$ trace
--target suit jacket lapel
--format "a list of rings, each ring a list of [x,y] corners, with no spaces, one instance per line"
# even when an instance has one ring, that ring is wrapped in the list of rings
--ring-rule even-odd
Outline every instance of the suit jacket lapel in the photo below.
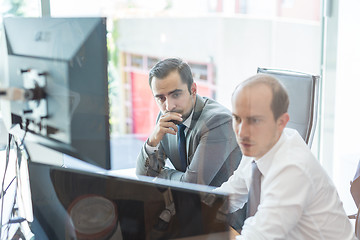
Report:
[[[193,145],[194,145],[195,138],[194,138],[193,134],[195,134],[195,129],[199,129],[202,127],[198,125],[196,125],[199,119],[206,102],[207,102],[207,99],[205,99],[198,95],[196,95],[196,100],[194,108],[194,111],[189,129],[186,136],[186,141],[187,147],[186,145],[187,153],[187,158],[189,159],[190,156],[193,155],[194,151]]]
[[[194,108],[194,111],[190,127],[188,128],[192,129],[194,128],[201,114],[207,100],[203,98],[198,95],[196,95],[196,100]]]

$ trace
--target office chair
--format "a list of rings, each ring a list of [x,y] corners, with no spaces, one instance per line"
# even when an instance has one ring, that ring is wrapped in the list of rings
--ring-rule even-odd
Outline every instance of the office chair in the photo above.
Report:
[[[292,128],[297,130],[307,144],[311,147],[315,131],[317,117],[319,88],[318,86],[320,77],[304,73],[287,70],[276,69],[258,68],[257,73],[261,73],[271,75],[280,81],[285,87],[288,93],[290,101],[288,111],[290,119],[286,127]]]
[[[357,209],[357,213],[347,216],[351,219],[355,219],[355,236],[358,238],[360,238],[360,221],[359,217],[360,211],[360,160],[359,160],[356,172],[354,177],[350,184],[350,192],[353,198],[355,204],[358,210]]]

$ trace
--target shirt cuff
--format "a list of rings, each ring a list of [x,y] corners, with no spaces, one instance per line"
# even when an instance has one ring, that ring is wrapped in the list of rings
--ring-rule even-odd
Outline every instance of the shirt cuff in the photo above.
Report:
[[[147,140],[145,145],[145,149],[147,153],[148,154],[152,154],[158,151],[159,147],[160,144],[156,145],[158,146],[153,147],[148,144],[148,140]]]

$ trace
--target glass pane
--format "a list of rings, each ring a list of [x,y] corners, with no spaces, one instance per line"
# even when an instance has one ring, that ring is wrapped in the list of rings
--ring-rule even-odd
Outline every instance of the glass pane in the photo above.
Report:
[[[336,82],[334,91],[336,96],[332,96],[334,104],[334,113],[327,116],[334,121],[334,125],[333,129],[329,129],[333,134],[334,143],[333,144],[333,159],[334,163],[333,168],[334,176],[334,180],[339,192],[341,198],[344,202],[344,207],[348,214],[356,214],[357,208],[350,193],[350,183],[353,179],[357,170],[357,166],[360,159],[359,137],[360,131],[359,120],[360,122],[360,112],[355,105],[360,102],[360,98],[358,91],[360,88],[360,82],[356,73],[360,62],[360,48],[359,44],[360,40],[360,29],[357,27],[360,20],[358,13],[360,9],[360,1],[339,1],[338,16],[338,32],[337,36],[338,41],[337,52],[337,60],[331,59],[336,65]]]
[[[191,0],[175,1],[158,0],[149,2],[144,0],[90,1],[72,1],[68,4],[62,0],[52,0],[51,5],[52,16],[107,16],[108,22],[109,76],[111,127],[111,134],[114,146],[113,151],[114,156],[121,152],[123,161],[114,161],[113,165],[114,169],[134,168],[137,155],[153,127],[159,110],[152,96],[147,77],[149,69],[160,59],[176,56],[182,58],[190,64],[200,94],[214,99],[229,108],[231,94],[236,85],[242,80],[256,73],[258,67],[289,69],[314,74],[320,74],[321,36],[320,11],[320,0],[312,1],[289,0],[285,1],[251,0],[233,0],[229,1],[213,0],[200,0],[195,2]]]
[[[142,0],[110,0],[96,1],[74,0],[51,0],[51,16],[56,17],[76,17],[99,16],[107,18],[108,71],[111,136],[111,163],[113,174],[121,174],[134,175],[137,157],[146,140],[152,132],[159,110],[149,86],[148,75],[149,71],[159,60],[170,57],[180,57],[190,64],[199,95],[212,98],[231,110],[230,97],[235,87],[242,81],[256,73],[258,67],[286,69],[309,73],[317,75],[320,73],[321,43],[320,0],[197,0],[158,0],[154,1]],[[46,167],[35,163],[31,166],[38,169],[46,179],[51,175],[54,186],[66,180],[70,187],[74,187],[73,197],[81,197],[95,191],[113,194],[124,194],[113,190],[120,188],[122,179],[116,179],[107,175],[98,177],[107,183],[102,185],[93,177],[84,176],[66,168]],[[135,193],[125,200],[132,201],[139,196],[140,206],[150,198],[151,204],[163,204],[163,200],[167,201],[164,189],[152,188],[150,194],[137,193],[139,189],[130,185],[123,188]],[[83,191],[70,180],[79,178],[88,184],[92,178],[91,188]],[[60,211],[67,211],[72,202],[68,199],[56,199]],[[52,191],[65,192],[65,198],[68,190],[63,185]],[[131,217],[127,231],[136,223]],[[41,187],[43,180],[35,191],[45,191]],[[155,216],[155,221],[159,216],[152,212],[147,216]],[[199,194],[194,188],[197,204]],[[85,170],[84,164],[75,167]],[[77,165],[71,162],[68,167]],[[33,175],[33,179],[42,180]],[[33,196],[42,196],[40,193]],[[125,212],[133,217],[132,213]]]

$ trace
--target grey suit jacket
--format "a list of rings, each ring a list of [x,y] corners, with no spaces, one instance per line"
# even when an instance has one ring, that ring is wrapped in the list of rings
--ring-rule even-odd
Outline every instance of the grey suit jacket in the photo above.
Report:
[[[186,133],[187,151],[187,168],[185,172],[176,170],[181,168],[181,164],[177,144],[177,137],[170,134],[166,134],[160,143],[159,150],[153,154],[148,155],[144,145],[138,157],[137,162],[136,173],[140,175],[156,176],[162,178],[206,185],[219,186],[229,178],[239,165],[242,155],[236,141],[235,135],[232,129],[232,119],[230,111],[215,101],[207,98],[203,98],[197,95],[191,125]],[[165,168],[165,161],[167,157],[176,169]],[[162,115],[160,113],[158,118]]]

